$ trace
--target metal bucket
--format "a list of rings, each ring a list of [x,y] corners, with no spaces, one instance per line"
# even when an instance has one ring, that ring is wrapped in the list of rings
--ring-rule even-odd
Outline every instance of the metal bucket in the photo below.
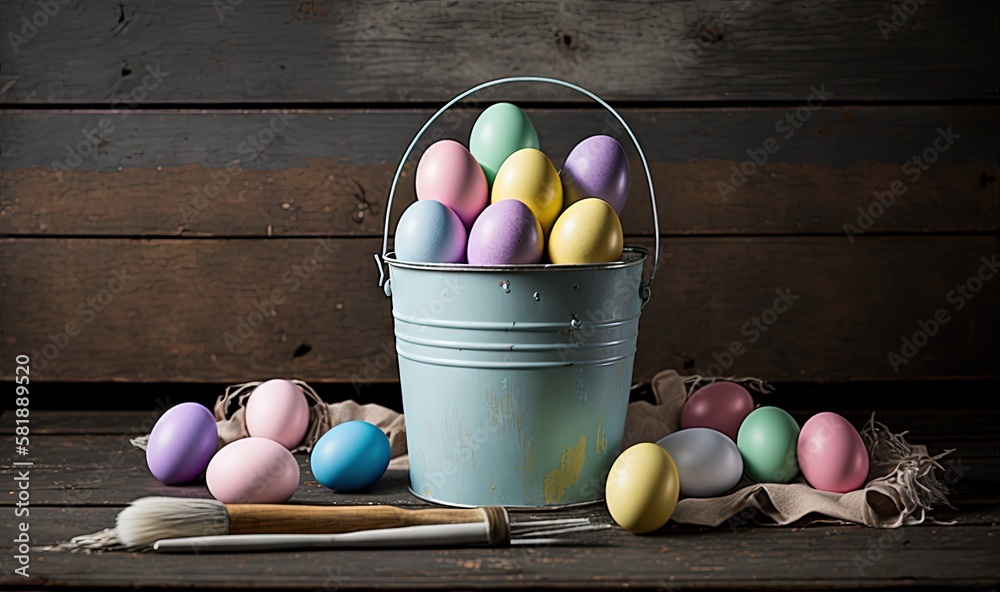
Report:
[[[655,199],[647,162],[631,130],[613,109],[590,92],[561,80],[520,76],[484,83],[454,98],[429,119],[405,152],[389,195],[382,255],[375,255],[386,296],[392,296],[396,344],[406,426],[411,491],[421,499],[449,505],[557,506],[602,500],[607,473],[621,448],[641,310],[648,298],[653,274],[643,279],[646,250],[627,246],[620,262],[592,265],[524,265],[501,267],[400,262],[387,250],[391,205],[400,173],[418,139],[440,114],[466,96],[487,87],[510,82],[547,82],[579,91],[600,103],[618,119],[635,145],[644,166],[656,221]],[[385,282],[383,262],[389,266],[389,278]]]

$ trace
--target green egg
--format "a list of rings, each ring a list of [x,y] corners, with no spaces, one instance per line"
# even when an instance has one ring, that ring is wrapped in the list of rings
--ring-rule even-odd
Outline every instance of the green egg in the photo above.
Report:
[[[491,186],[500,167],[509,155],[524,148],[540,149],[537,133],[529,118],[515,105],[508,103],[497,103],[486,109],[477,119],[472,129],[469,144],[470,151],[482,167]]]
[[[777,407],[765,406],[752,411],[743,421],[737,436],[737,446],[742,455],[746,472],[754,481],[762,483],[788,483],[796,477],[799,471],[797,459],[797,441],[800,429],[793,417],[785,411]]]

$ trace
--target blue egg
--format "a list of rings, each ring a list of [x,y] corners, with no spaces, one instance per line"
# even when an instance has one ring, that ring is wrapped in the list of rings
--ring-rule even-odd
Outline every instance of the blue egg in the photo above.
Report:
[[[743,474],[743,459],[735,443],[725,434],[709,428],[694,427],[677,431],[659,440],[657,444],[667,451],[676,464],[680,483],[680,494],[686,497],[712,497],[724,494],[737,485]]]
[[[322,436],[313,447],[310,460],[312,473],[321,484],[330,489],[343,492],[355,491],[367,488],[379,480],[386,470],[390,460],[390,443],[384,432],[373,424],[363,421],[349,421],[333,427]]]
[[[427,263],[464,263],[466,256],[467,232],[461,218],[446,205],[433,199],[427,199],[412,203],[403,213],[396,227],[394,243],[396,256],[399,261]]]

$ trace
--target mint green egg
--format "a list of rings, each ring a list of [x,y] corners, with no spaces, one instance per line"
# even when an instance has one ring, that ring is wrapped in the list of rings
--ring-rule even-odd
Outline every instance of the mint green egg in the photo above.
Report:
[[[537,133],[529,118],[515,105],[508,103],[497,103],[486,109],[477,119],[472,129],[469,145],[470,151],[484,170],[488,182],[491,187],[498,170],[508,156],[524,148],[540,149]]]
[[[768,406],[756,409],[745,418],[740,427],[737,438],[737,446],[743,458],[746,472],[754,481],[762,483],[788,483],[797,476],[799,469],[797,459],[797,441],[800,429],[794,418],[784,410],[776,407]]]

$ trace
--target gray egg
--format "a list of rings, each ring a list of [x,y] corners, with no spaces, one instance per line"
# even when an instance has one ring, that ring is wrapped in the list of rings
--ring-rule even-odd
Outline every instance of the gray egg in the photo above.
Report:
[[[666,450],[674,461],[678,471],[681,495],[688,497],[713,497],[729,492],[739,481],[743,472],[743,459],[735,443],[726,435],[713,429],[696,427],[678,431],[659,440],[657,444]]]

